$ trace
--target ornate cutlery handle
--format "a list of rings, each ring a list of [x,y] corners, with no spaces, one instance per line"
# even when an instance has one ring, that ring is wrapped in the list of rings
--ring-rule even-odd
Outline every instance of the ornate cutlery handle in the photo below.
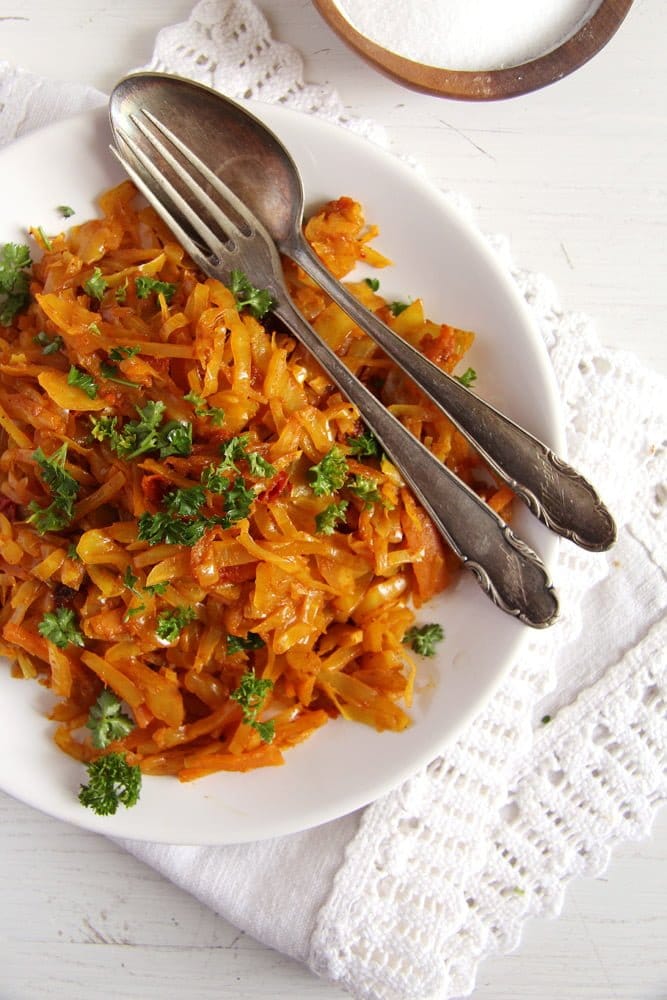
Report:
[[[384,407],[301,317],[283,293],[273,312],[290,328],[347,397],[354,403],[388,455],[399,469],[443,535],[467,568],[473,571],[486,594],[504,611],[535,627],[544,627],[553,623],[558,613],[558,602],[544,565],[528,545],[518,538],[494,511],[437,459]]]
[[[423,390],[435,405],[450,419],[517,495],[521,497],[535,515],[552,530],[593,551],[605,551],[615,542],[616,530],[613,519],[590,483],[532,435],[463,386],[459,381],[445,373],[366,309],[323,265],[303,240],[284,249],[330,296]]]

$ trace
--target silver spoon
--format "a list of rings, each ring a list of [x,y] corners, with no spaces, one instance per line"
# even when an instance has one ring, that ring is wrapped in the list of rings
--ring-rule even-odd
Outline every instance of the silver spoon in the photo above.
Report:
[[[280,251],[300,265],[363,330],[423,389],[436,406],[447,415],[508,485],[550,529],[593,551],[607,550],[616,538],[615,522],[591,485],[539,440],[442,371],[366,309],[325,269],[302,235],[304,196],[299,172],[291,156],[274,134],[248,111],[214,91],[188,80],[159,73],[136,73],[120,81],[110,97],[111,126],[127,121],[130,115],[143,109],[177,129],[180,138],[241,199],[272,237]]]

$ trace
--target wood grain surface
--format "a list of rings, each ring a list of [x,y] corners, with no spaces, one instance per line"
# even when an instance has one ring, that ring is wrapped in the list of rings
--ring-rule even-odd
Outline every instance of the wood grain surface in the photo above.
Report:
[[[415,158],[431,181],[466,197],[485,232],[506,234],[519,265],[548,274],[557,285],[564,307],[592,315],[604,343],[636,353],[648,364],[667,374],[667,339],[664,335],[667,147],[664,40],[667,35],[667,4],[662,0],[636,0],[618,32],[597,56],[559,83],[523,97],[501,102],[461,103],[413,91],[375,71],[332,32],[308,0],[258,0],[278,39],[291,43],[304,54],[306,80],[335,85],[349,113],[384,124],[392,151]],[[348,994],[252,940],[106,840],[64,825],[0,794],[0,1000],[205,1000],[340,1000]],[[529,923],[521,947],[512,955],[490,959],[481,966],[475,1000],[667,1000],[667,814],[661,813],[650,840],[620,847],[607,874],[571,885],[559,920]],[[159,27],[188,17],[191,0],[58,0],[0,0],[0,56],[35,72],[109,88],[121,74],[147,62]]]
[[[573,72],[599,52],[615,34],[631,7],[633,0],[603,0],[577,32],[554,49],[528,62],[509,67],[483,71],[466,71],[430,65],[415,61],[386,48],[359,32],[343,14],[335,0],[314,0],[315,5],[332,29],[357,53],[374,66],[399,82],[425,92],[453,99],[475,101],[494,101],[526,94],[547,86]]]

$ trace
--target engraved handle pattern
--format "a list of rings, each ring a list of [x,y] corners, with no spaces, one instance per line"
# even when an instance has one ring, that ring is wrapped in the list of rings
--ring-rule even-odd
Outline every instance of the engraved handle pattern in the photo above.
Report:
[[[448,416],[496,472],[527,505],[532,512],[553,531],[592,551],[604,551],[614,543],[616,536],[614,521],[591,484],[532,435],[448,375],[395,333],[355,299],[349,291],[328,272],[303,239],[283,248],[331,297],[423,390],[435,405]]]

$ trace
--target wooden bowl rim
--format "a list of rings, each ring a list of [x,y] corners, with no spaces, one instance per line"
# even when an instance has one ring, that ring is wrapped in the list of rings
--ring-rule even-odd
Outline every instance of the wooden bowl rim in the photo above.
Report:
[[[417,62],[387,50],[360,33],[341,13],[334,0],[313,0],[314,5],[329,26],[351,47],[361,56],[394,79],[415,89],[440,96],[461,100],[486,101],[510,98],[531,92],[551,84],[575,71],[600,51],[611,39],[629,12],[634,0],[603,0],[595,11],[574,35],[549,52],[520,65],[491,71],[474,71],[450,70]]]

